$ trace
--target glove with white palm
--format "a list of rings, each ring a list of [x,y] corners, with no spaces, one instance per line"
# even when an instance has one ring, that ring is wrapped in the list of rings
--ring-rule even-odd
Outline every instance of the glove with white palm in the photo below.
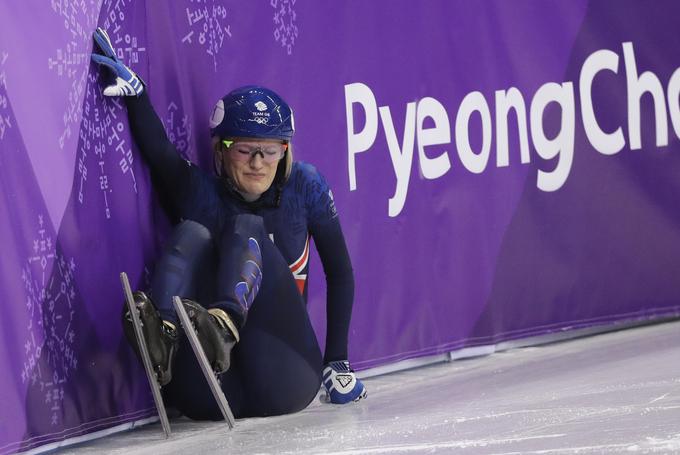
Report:
[[[106,96],[138,96],[144,91],[144,85],[138,76],[128,67],[119,60],[106,31],[98,27],[92,35],[97,45],[104,54],[103,56],[94,52],[91,56],[92,60],[98,64],[106,66],[116,75],[115,84],[107,86],[102,93]]]
[[[362,382],[356,376],[353,370],[351,369],[348,360],[336,361],[327,363],[323,370],[323,384],[326,390],[326,394],[325,401],[335,404],[345,404],[351,402],[355,402],[367,397],[367,392]]]

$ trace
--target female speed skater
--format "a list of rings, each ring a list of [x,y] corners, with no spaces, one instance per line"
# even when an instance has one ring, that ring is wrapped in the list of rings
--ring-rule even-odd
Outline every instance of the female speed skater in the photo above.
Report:
[[[283,99],[267,88],[256,86],[241,87],[226,94],[214,107],[210,121],[216,174],[208,173],[181,157],[169,139],[150,101],[147,88],[134,72],[118,59],[106,32],[98,27],[93,36],[103,55],[94,52],[91,59],[113,71],[116,82],[103,90],[105,96],[124,96],[133,137],[151,173],[155,188],[165,201],[171,218],[179,220],[154,270],[150,293],[134,292],[154,368],[167,400],[190,419],[221,419],[221,415],[186,341],[179,336],[171,297],[180,296],[213,369],[220,374],[220,383],[236,417],[281,415],[302,410],[314,399],[323,383],[328,401],[339,405],[366,398],[366,389],[349,366],[347,348],[354,289],[352,267],[330,189],[324,178],[310,164],[294,161],[291,141],[294,131],[292,111]],[[310,238],[314,240],[325,272],[327,284],[327,337],[323,358],[306,310],[307,277]],[[135,348],[131,325],[124,316],[125,333]]]

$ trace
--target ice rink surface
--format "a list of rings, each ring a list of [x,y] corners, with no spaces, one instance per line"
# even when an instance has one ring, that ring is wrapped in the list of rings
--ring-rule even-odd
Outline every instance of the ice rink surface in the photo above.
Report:
[[[485,454],[555,454],[680,453],[680,320],[528,348],[519,348],[482,357],[439,364],[365,379],[369,395],[366,401],[346,406],[332,406],[316,401],[301,413],[280,417],[238,420],[234,431],[229,431],[224,423],[199,423],[180,418],[171,421],[173,436],[168,440],[164,439],[158,423],[60,450],[60,454],[108,453],[113,454],[327,454],[439,453]]]

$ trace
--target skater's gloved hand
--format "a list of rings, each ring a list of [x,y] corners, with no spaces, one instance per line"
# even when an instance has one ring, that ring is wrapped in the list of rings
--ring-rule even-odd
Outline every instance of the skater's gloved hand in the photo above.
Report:
[[[112,45],[108,35],[104,30],[98,27],[93,34],[94,40],[104,55],[93,53],[91,59],[98,64],[109,67],[116,77],[115,84],[106,87],[102,93],[106,96],[138,96],[144,91],[144,85],[135,73],[118,59]]]
[[[344,404],[366,398],[367,394],[366,390],[363,384],[356,376],[354,372],[350,367],[349,362],[345,361],[336,361],[326,364],[323,370],[323,384],[326,390],[326,401],[335,404]]]

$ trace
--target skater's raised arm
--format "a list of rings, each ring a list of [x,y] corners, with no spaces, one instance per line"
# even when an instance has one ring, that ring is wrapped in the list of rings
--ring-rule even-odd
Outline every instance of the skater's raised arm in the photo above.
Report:
[[[104,88],[103,92],[104,96],[124,96],[128,109],[129,122],[134,140],[152,171],[166,183],[177,181],[184,161],[168,138],[164,128],[151,103],[147,92],[143,83],[134,72],[118,59],[106,31],[98,27],[93,35],[95,42],[104,55],[93,53],[92,60],[101,65],[108,67],[115,76],[115,83]]]
[[[115,76],[115,82],[103,90],[104,96],[121,96],[125,98],[131,130],[133,138],[150,170],[156,184],[161,185],[160,192],[169,198],[171,205],[166,207],[178,218],[185,218],[188,213],[187,207],[192,205],[184,203],[188,192],[193,191],[191,182],[198,168],[182,158],[168,138],[165,130],[152,105],[144,84],[135,73],[118,59],[107,34],[103,29],[97,28],[93,35],[95,41],[103,55],[93,52],[91,60],[110,69]],[[182,181],[185,185],[176,185]]]
[[[128,118],[133,138],[153,174],[159,178],[164,186],[171,188],[173,182],[183,181],[183,172],[187,171],[188,163],[180,155],[168,138],[166,132],[151,103],[147,92],[145,91],[136,97],[126,97],[125,100],[128,111]]]

